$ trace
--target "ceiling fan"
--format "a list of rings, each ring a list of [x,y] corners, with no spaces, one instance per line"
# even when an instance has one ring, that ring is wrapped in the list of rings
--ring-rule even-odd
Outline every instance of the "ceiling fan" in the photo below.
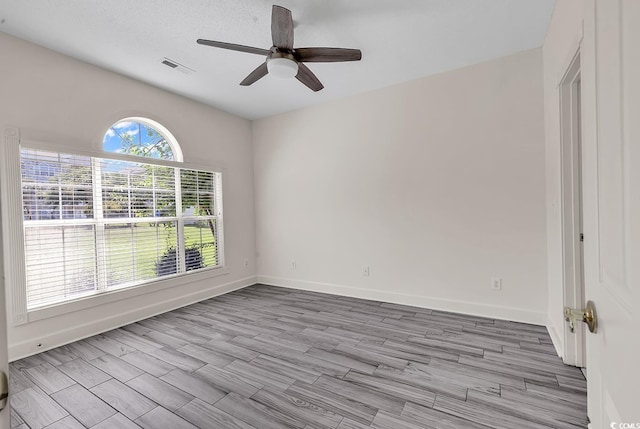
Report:
[[[249,74],[239,85],[248,86],[254,83],[269,73],[279,77],[295,77],[301,82],[315,92],[321,90],[324,86],[304,63],[309,62],[331,62],[360,61],[362,56],[361,51],[357,49],[319,47],[301,48],[294,49],[293,22],[291,11],[281,6],[273,5],[271,30],[273,45],[270,50],[235,44],[202,39],[197,40],[198,44],[266,56],[266,61]]]

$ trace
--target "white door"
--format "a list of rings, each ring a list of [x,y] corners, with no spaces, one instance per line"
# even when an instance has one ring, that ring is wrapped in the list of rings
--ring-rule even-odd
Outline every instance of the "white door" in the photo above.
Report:
[[[2,371],[8,376],[9,371],[8,366],[7,330],[7,324],[5,298],[4,276],[3,265],[3,259],[2,248],[3,244],[1,231],[0,227],[0,371]],[[7,405],[0,413],[0,429],[9,428],[10,426],[10,411]],[[0,395],[2,392],[0,389]]]
[[[639,316],[640,302],[640,0],[586,0],[585,5],[584,38],[582,48],[582,62],[584,193],[585,255],[585,298],[595,303],[599,325],[597,333],[587,334],[588,406],[592,429],[635,427],[640,421],[640,320]],[[628,427],[619,423],[632,423]]]

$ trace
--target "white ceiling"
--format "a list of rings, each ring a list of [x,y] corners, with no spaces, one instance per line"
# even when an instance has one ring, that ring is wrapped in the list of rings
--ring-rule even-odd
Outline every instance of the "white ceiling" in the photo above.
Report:
[[[45,0],[1,0],[0,5],[0,31],[19,37],[79,59],[177,93],[249,119],[260,118],[484,61],[541,46],[549,23],[555,0],[276,0]],[[271,45],[270,26],[271,7],[274,3],[292,10],[295,27],[295,47],[319,46],[357,48],[363,52],[363,61],[346,63],[310,63],[309,67],[325,85],[322,91],[315,94],[295,79],[282,80],[268,75],[250,87],[240,87],[238,83],[265,59],[261,56],[197,45],[196,39],[203,38],[270,49]],[[184,74],[160,63],[165,56],[194,70],[193,74]]]

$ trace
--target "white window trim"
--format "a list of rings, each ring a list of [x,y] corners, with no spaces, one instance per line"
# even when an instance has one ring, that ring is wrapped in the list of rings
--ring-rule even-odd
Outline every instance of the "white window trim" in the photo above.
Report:
[[[23,211],[22,204],[22,186],[20,166],[20,153],[21,143],[30,149],[45,150],[102,158],[117,159],[134,162],[145,162],[142,157],[94,150],[85,150],[58,144],[33,140],[21,140],[19,128],[5,127],[3,135],[3,145],[0,163],[0,207],[2,211],[3,245],[3,253],[5,260],[5,280],[10,322],[15,326],[81,310],[104,304],[213,278],[230,273],[225,265],[224,244],[223,197],[224,193],[223,180],[225,169],[182,162],[148,159],[151,163],[178,168],[217,172],[221,176],[218,185],[222,192],[219,196],[219,203],[217,217],[220,221],[217,238],[219,245],[219,266],[205,268],[192,272],[186,272],[147,281],[141,284],[121,289],[115,289],[40,308],[27,310]]]
[[[20,164],[20,137],[18,128],[5,128],[3,141],[4,145],[0,183],[2,187],[1,194],[2,221],[4,242],[3,243],[3,254],[5,258],[5,280],[7,295],[8,308],[13,326],[28,323],[27,311],[26,278],[24,259],[25,252],[24,243],[21,185],[16,184],[21,181]]]

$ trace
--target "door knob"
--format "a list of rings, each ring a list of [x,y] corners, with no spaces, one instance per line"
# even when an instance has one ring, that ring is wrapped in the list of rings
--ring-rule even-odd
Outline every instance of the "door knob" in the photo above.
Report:
[[[570,331],[575,333],[575,323],[581,321],[587,324],[588,328],[591,333],[597,333],[597,315],[593,301],[588,301],[586,307],[581,310],[568,307],[564,307],[564,311],[565,321],[569,322]]]
[[[8,394],[8,383],[6,374],[2,371],[0,371],[0,411],[5,408],[7,402]]]

